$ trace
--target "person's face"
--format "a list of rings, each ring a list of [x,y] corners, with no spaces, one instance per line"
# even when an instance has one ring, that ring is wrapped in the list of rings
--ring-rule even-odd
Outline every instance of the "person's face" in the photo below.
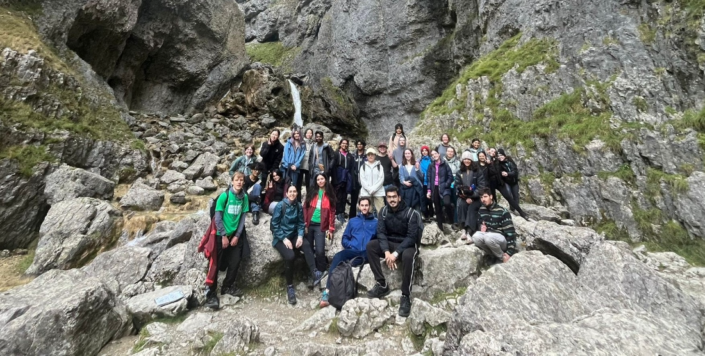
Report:
[[[407,162],[411,160],[412,157],[412,153],[411,152],[407,150],[406,152],[405,150],[404,157],[407,161]]]
[[[296,199],[297,195],[297,190],[295,186],[290,186],[288,190],[287,191],[287,196],[290,201],[294,201]]]
[[[478,147],[479,149],[480,143],[479,141],[478,141],[474,141],[472,144],[473,148],[477,149]]]
[[[296,139],[297,141],[301,139],[300,134],[297,130],[296,132],[294,132],[293,136],[295,141]]]
[[[316,182],[319,188],[324,188],[326,181],[325,177],[319,175],[316,179]]]
[[[363,151],[365,147],[361,142],[358,142],[356,146],[357,150],[359,151]]]
[[[253,149],[249,147],[247,149],[246,147],[245,155],[248,156],[248,157],[253,155]]]
[[[486,162],[487,157],[486,156],[484,153],[479,153],[478,156],[478,160],[481,162]]]
[[[436,161],[440,159],[440,154],[436,151],[435,150],[431,152],[431,156],[434,161]]]
[[[449,138],[448,135],[443,135],[442,137],[442,141],[445,145],[446,144],[449,142]]]
[[[313,136],[313,132],[311,130],[307,130],[305,134],[305,138],[307,139],[311,139]]]
[[[506,158],[504,155],[499,154],[498,157],[499,161],[504,162]]]
[[[368,162],[372,163],[375,162],[376,156],[374,153],[369,153],[368,152],[367,157]]]
[[[400,138],[399,141],[399,145],[401,146],[405,146],[406,144],[406,139],[402,138]]]
[[[368,214],[370,210],[370,206],[369,201],[365,200],[359,203],[359,208],[360,212],[364,215],[366,215]]]
[[[273,174],[272,176],[274,181],[277,182],[282,178],[277,174]]]
[[[242,187],[244,183],[244,178],[239,175],[237,175],[233,177],[232,184],[234,189],[239,191]]]
[[[483,194],[481,197],[481,203],[482,201],[483,205],[488,206],[492,205],[492,199],[491,195],[487,194]]]
[[[381,155],[385,155],[387,150],[388,149],[384,146],[380,146],[379,148],[378,146],[378,150],[380,154]]]
[[[492,148],[491,147],[488,151],[490,156],[493,157],[497,156],[496,155],[496,149]]]
[[[389,205],[393,208],[396,208],[398,205],[400,200],[398,195],[397,192],[390,192],[386,194],[387,201]]]
[[[277,131],[273,131],[270,135],[270,141],[274,142],[274,141],[278,140],[279,136],[279,133]]]
[[[315,141],[318,143],[322,143],[323,139],[323,136],[319,134],[318,133],[315,137]]]
[[[340,149],[344,151],[347,151],[348,147],[348,143],[349,144],[347,140],[342,140],[344,141],[341,141],[340,145]]]
[[[257,168],[253,168],[252,170],[251,168],[252,175],[257,176],[259,176],[260,172]]]
[[[472,162],[472,160],[468,158],[464,158],[466,159],[462,159],[464,160],[462,161],[464,165],[468,167],[471,166]]]
[[[402,128],[398,127],[397,127],[395,131],[397,134],[401,134],[402,132]]]
[[[422,156],[428,156],[429,154],[428,150],[427,149],[423,149],[421,152]]]
[[[454,149],[450,148],[448,148],[446,152],[446,156],[449,158],[453,158],[455,156],[455,152]]]

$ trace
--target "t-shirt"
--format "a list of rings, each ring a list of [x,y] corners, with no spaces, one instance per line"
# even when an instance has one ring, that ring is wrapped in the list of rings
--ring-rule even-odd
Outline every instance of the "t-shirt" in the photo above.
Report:
[[[249,211],[249,203],[247,194],[244,194],[243,199],[239,199],[229,188],[228,192],[229,196],[227,199],[227,208],[225,205],[226,196],[223,194],[220,195],[216,203],[216,212],[220,211],[223,212],[223,223],[227,235],[229,236],[236,232],[243,214]]]
[[[323,197],[323,190],[319,189],[318,198],[316,208],[313,213],[311,221],[315,223],[319,223],[320,225],[321,219],[321,209]]]

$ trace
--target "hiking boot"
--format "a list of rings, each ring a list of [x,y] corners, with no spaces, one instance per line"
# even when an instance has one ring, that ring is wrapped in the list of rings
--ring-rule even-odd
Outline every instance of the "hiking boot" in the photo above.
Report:
[[[215,310],[219,310],[219,300],[216,294],[215,290],[212,290],[208,287],[207,286],[205,291],[206,299],[206,300],[204,304],[205,307]]]
[[[251,213],[253,214],[252,218],[252,222],[254,225],[258,225],[259,223],[259,211],[258,211]]]
[[[287,293],[288,303],[292,305],[295,305],[297,302],[295,294],[295,290],[293,285],[289,285],[287,288]]]
[[[238,288],[234,286],[229,286],[231,287],[223,288],[221,290],[221,295],[226,295],[224,294],[230,295],[234,297],[242,297],[243,295],[243,291]]]
[[[373,288],[372,290],[368,291],[367,295],[369,299],[370,298],[381,298],[385,296],[390,293],[390,288],[385,284],[383,287],[378,281]]]
[[[324,308],[330,305],[328,301],[328,297],[329,298],[327,290],[324,290],[322,294],[321,300],[319,306],[320,308]]]
[[[313,281],[314,287],[320,287],[320,283],[323,275],[323,273],[317,270],[315,270],[313,274]]]
[[[410,311],[411,307],[410,297],[406,295],[402,295],[400,300],[400,304],[398,312],[398,315],[402,317],[407,317],[410,315]]]
[[[456,223],[452,225],[452,229],[455,231],[459,231],[463,229],[460,223]]]

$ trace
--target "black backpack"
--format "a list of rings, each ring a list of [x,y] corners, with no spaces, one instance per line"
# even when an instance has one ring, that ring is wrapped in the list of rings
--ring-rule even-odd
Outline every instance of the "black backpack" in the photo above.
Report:
[[[217,198],[211,199],[210,210],[210,215],[211,221],[215,217],[217,201],[220,197],[219,195]],[[229,196],[230,186],[228,186],[225,192],[221,193],[221,195],[225,193],[226,197],[224,207],[227,208]]]
[[[409,223],[410,223],[412,218],[416,218],[418,226],[416,240],[417,245],[421,241],[423,234],[424,227],[423,220],[418,212],[414,208],[409,208],[410,212],[408,215]],[[386,215],[389,207],[386,206],[382,208],[382,220],[386,220]]]
[[[353,262],[358,259],[364,259],[363,257],[359,256],[350,260],[341,262],[328,277],[329,285],[328,299],[329,304],[340,310],[348,300],[356,298],[358,292],[357,283],[365,264],[362,264],[356,278],[355,277],[352,268]]]

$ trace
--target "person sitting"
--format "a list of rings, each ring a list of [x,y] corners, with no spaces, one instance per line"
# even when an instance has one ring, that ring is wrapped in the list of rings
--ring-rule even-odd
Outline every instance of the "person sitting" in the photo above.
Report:
[[[331,240],[335,230],[335,216],[336,196],[333,187],[324,174],[320,173],[315,175],[315,185],[308,188],[303,210],[304,214],[306,233],[306,238],[309,244],[315,250],[316,268],[314,272],[314,280],[318,280],[321,274],[326,268],[328,263],[325,252],[326,239]],[[313,288],[313,283],[309,286]]]
[[[344,261],[354,260],[352,264],[353,267],[362,265],[367,262],[367,252],[366,247],[369,242],[376,237],[377,219],[371,212],[371,197],[363,197],[358,200],[358,205],[359,211],[358,215],[350,219],[343,234],[342,241],[343,250],[335,254],[329,269],[328,275],[330,276],[338,265]],[[324,308],[329,305],[328,296],[330,285],[327,284],[320,301],[320,307]]]
[[[248,196],[250,204],[250,210],[252,214],[253,225],[259,225],[259,218],[261,195],[262,190],[261,173],[265,170],[265,165],[261,162],[251,163],[249,167],[250,174],[245,176],[243,189],[245,190]]]
[[[455,176],[455,180],[458,193],[457,203],[458,223],[463,231],[461,239],[466,240],[477,231],[478,211],[482,205],[480,201],[479,191],[484,188],[488,187],[487,182],[479,169],[479,164],[472,161],[472,154],[467,151],[462,154],[460,170]]]
[[[287,198],[277,204],[274,210],[274,213],[270,223],[270,229],[273,235],[273,240],[272,245],[279,253],[285,261],[285,275],[287,286],[287,296],[289,304],[296,304],[296,297],[293,283],[295,250],[301,250],[303,253],[310,272],[313,276],[315,269],[314,253],[307,239],[304,239],[304,215],[302,205],[297,200],[297,192],[296,187],[292,185],[287,189]]]
[[[267,187],[265,194],[264,202],[264,206],[267,207],[267,212],[271,215],[273,215],[274,209],[279,202],[283,200],[285,193],[286,182],[282,175],[281,171],[275,170],[272,171],[268,180]]]
[[[381,298],[390,292],[382,270],[380,259],[383,258],[389,269],[393,270],[397,269],[397,262],[400,258],[403,264],[402,283],[400,305],[398,314],[403,317],[408,317],[411,306],[410,296],[414,265],[418,251],[419,237],[417,233],[421,219],[417,212],[403,202],[400,198],[397,187],[391,187],[386,190],[386,197],[388,204],[379,213],[377,227],[377,239],[371,240],[366,247],[369,264],[377,284],[366,294],[370,298]]]
[[[251,171],[250,166],[255,163],[257,159],[254,154],[254,148],[251,144],[245,147],[244,155],[237,158],[232,164],[229,170],[229,173],[232,178],[235,172],[242,172],[246,176],[250,175]],[[261,174],[264,171],[260,171]]]
[[[516,234],[510,213],[503,207],[493,202],[490,189],[486,188],[480,191],[480,197],[483,205],[479,210],[480,231],[478,231],[471,237],[474,244],[492,258],[492,263],[503,263],[508,261],[516,252]]]

